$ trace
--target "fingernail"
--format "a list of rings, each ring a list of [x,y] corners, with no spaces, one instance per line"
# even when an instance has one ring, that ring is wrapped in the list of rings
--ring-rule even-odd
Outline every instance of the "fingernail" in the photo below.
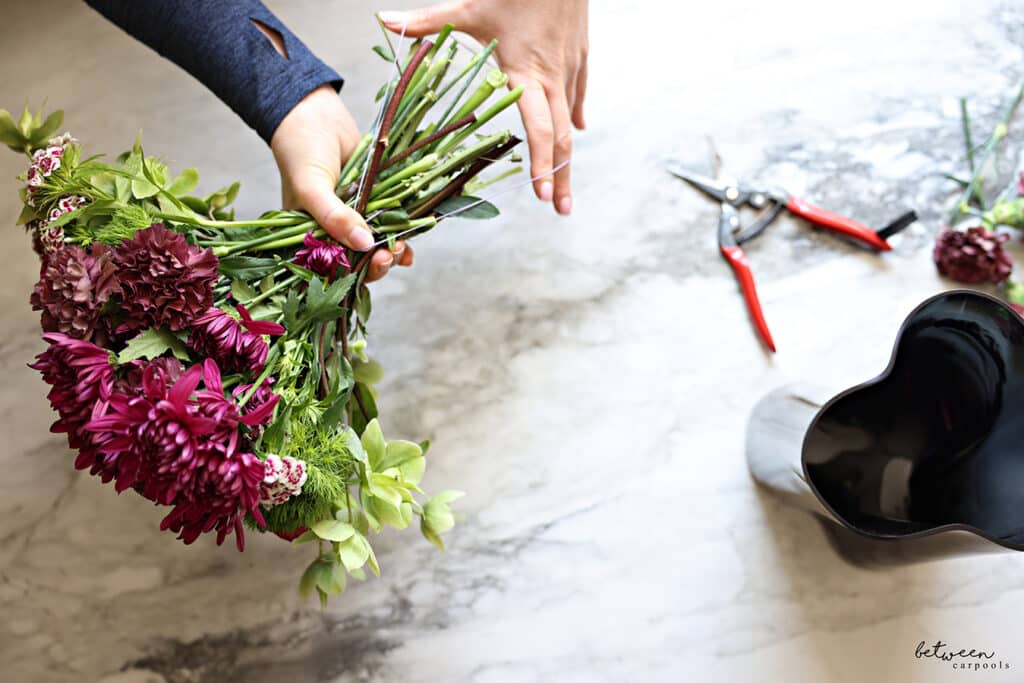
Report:
[[[399,11],[384,11],[377,13],[381,21],[387,24],[398,25],[404,24],[406,19],[406,13]]]
[[[546,181],[541,184],[540,189],[540,197],[542,201],[551,201],[553,196],[553,184]]]
[[[353,248],[359,251],[368,251],[373,245],[373,238],[370,232],[364,228],[357,228],[352,231],[350,238],[351,244]]]
[[[567,215],[571,214],[572,204],[572,198],[567,196],[560,199],[558,203],[558,208],[560,214]]]

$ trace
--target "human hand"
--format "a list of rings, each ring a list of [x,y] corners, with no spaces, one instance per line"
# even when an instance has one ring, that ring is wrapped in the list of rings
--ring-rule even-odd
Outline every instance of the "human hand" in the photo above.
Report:
[[[343,163],[353,152],[361,136],[356,124],[332,87],[325,85],[312,91],[285,116],[272,136],[271,147],[281,175],[283,207],[289,209],[307,211],[332,238],[356,251],[368,251],[373,245],[374,239],[363,218],[336,195],[335,190]],[[393,252],[383,247],[373,255],[367,275],[367,282],[382,278],[394,264],[408,266],[413,262],[413,250],[402,241],[396,241]]]
[[[495,54],[500,66],[509,76],[509,88],[524,86],[524,92],[518,103],[529,143],[532,177],[545,175],[534,182],[535,194],[543,201],[552,201],[557,212],[569,215],[572,205],[569,163],[556,172],[553,179],[548,174],[556,166],[570,159],[572,150],[572,125],[581,130],[585,127],[583,108],[586,90],[588,42],[588,0],[450,0],[424,8],[403,12],[381,12],[380,17],[389,30],[415,37],[439,32],[447,22],[485,44],[496,37],[499,41]]]

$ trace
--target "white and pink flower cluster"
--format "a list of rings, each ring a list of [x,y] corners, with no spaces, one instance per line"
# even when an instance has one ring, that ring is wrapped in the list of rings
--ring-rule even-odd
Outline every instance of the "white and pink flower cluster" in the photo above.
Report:
[[[281,457],[271,453],[265,460],[265,475],[260,485],[259,496],[259,504],[264,507],[269,507],[283,503],[293,496],[299,495],[307,479],[307,471],[305,462],[288,456]]]
[[[36,150],[33,155],[26,177],[28,194],[27,203],[31,206],[35,206],[34,195],[38,188],[42,186],[47,178],[60,168],[67,146],[77,142],[68,132],[61,136],[51,139],[47,147]]]

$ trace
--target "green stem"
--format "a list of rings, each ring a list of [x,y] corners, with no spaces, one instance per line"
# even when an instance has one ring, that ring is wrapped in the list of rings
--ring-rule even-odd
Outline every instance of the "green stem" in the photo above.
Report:
[[[478,117],[474,123],[457,134],[453,135],[449,141],[440,143],[440,147],[436,150],[438,154],[443,155],[458,145],[467,137],[473,133],[504,110],[516,102],[521,96],[524,90],[523,86],[518,86],[503,96],[500,100]]]
[[[264,300],[284,289],[298,282],[301,278],[297,275],[292,276],[287,278],[273,287],[242,303],[247,306],[251,306]]]
[[[387,179],[377,184],[370,193],[371,199],[378,198],[391,189],[400,184],[405,180],[418,174],[429,171],[439,160],[438,154],[428,154],[418,161],[407,166]]]
[[[442,116],[437,122],[438,127],[442,127],[447,121],[454,110],[491,54],[497,46],[497,39],[490,42],[483,50],[475,55],[461,72],[456,76],[454,80],[441,89],[438,93],[439,98],[443,98],[451,88],[468,75],[468,79],[462,86]]]
[[[338,185],[339,188],[352,182],[355,180],[355,167],[364,156],[371,142],[373,137],[371,133],[367,133],[361,138],[359,143],[348,160],[340,173]],[[354,175],[351,179],[347,178],[350,174]]]
[[[205,228],[218,229],[248,228],[259,227],[286,227],[293,226],[309,218],[294,216],[263,219],[259,219],[232,221],[224,221],[204,219],[200,217],[184,217],[180,215],[159,212],[152,215],[158,218]]]
[[[980,157],[975,159],[975,170],[969,183],[956,203],[948,221],[951,226],[965,213],[964,209],[969,207],[972,198],[982,196],[982,173],[989,159],[1008,132],[1009,126],[1024,96],[1024,84],[1022,84],[1004,116],[982,148]],[[983,209],[986,202],[981,201]]]
[[[302,236],[311,229],[316,228],[318,224],[310,220],[299,224],[256,239],[215,247],[214,254],[219,257],[225,256],[251,249],[257,250],[268,245],[273,245],[282,239],[297,235],[300,236],[299,243]]]
[[[427,186],[434,180],[447,174],[474,160],[494,148],[495,145],[507,142],[511,134],[507,130],[493,134],[482,139],[471,147],[463,149],[429,173],[425,174],[418,180],[394,196],[382,198],[367,205],[366,210],[371,212],[384,207],[388,202],[405,199]]]
[[[250,388],[240,397],[239,406],[243,406],[248,402],[258,389],[273,373],[278,356],[280,356],[279,345],[276,343],[271,346],[266,360],[264,369],[260,375]]]

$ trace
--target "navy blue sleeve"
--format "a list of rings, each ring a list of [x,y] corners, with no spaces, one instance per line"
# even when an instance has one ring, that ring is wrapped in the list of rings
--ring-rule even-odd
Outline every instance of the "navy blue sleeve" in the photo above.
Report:
[[[227,104],[268,143],[281,120],[308,92],[328,83],[338,91],[343,82],[338,73],[324,64],[258,0],[85,0],[88,4],[128,33],[187,71],[205,85]],[[280,55],[270,41],[255,25],[254,20],[282,35],[287,57]]]

